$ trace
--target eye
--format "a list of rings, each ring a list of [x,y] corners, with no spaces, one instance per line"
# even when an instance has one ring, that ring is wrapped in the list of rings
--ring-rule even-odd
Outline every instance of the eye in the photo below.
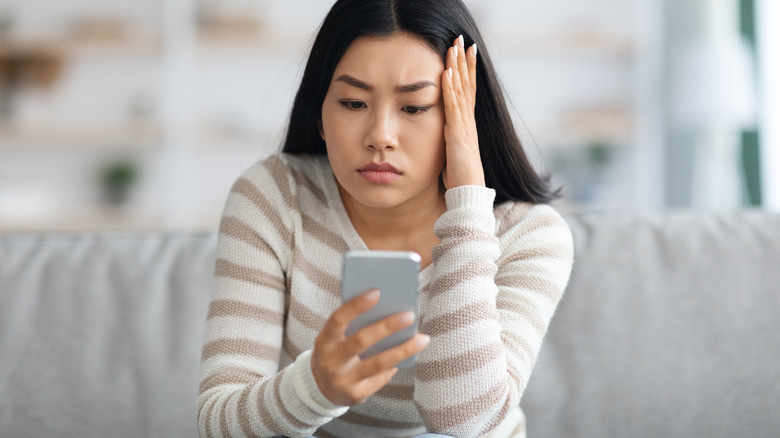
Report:
[[[427,111],[432,107],[429,106],[425,107],[413,106],[407,106],[401,110],[410,114],[416,114],[423,113]]]
[[[365,103],[361,101],[340,101],[339,103],[344,107],[347,109],[352,110],[357,110],[361,109],[365,107]]]

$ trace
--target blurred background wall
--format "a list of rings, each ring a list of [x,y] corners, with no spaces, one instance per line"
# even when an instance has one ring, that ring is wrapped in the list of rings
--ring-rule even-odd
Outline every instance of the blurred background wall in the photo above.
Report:
[[[333,2],[317,0],[0,0],[0,230],[216,228],[227,191],[243,169],[279,149],[289,109],[313,35]],[[729,209],[756,207],[780,210],[780,70],[780,36],[768,17],[780,17],[777,0],[471,0],[467,2],[478,22],[504,82],[521,138],[539,169],[551,171],[567,195],[556,206],[563,210],[654,208],[696,208]]]

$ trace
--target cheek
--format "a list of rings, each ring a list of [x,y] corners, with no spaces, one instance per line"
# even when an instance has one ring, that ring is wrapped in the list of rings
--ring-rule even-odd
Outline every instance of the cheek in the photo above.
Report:
[[[323,138],[328,146],[339,147],[346,146],[353,143],[359,139],[359,134],[361,125],[359,121],[344,112],[343,108],[338,103],[327,103],[323,105],[322,116],[322,124]]]
[[[326,146],[326,152],[330,162],[332,170],[336,176],[337,180],[341,181],[354,165],[351,161],[354,155],[350,149],[350,145],[354,142],[349,137],[349,133],[354,130],[345,129],[345,123],[334,108],[326,103],[323,105],[322,118],[322,126],[321,133]]]
[[[336,157],[343,154],[343,150],[348,142],[344,137],[344,131],[338,118],[323,111],[322,126],[322,137],[326,144],[326,149],[329,155]]]
[[[329,107],[328,103],[324,103],[322,107],[320,129],[320,133],[323,139],[328,143],[328,141],[338,130],[334,127],[335,122],[332,111]]]

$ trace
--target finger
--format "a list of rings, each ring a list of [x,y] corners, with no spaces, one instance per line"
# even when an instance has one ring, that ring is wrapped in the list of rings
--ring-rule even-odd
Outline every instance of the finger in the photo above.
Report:
[[[467,50],[465,47],[465,40],[461,34],[459,37],[454,40],[453,46],[458,47],[456,59],[457,72],[461,79],[461,88],[467,97],[474,97],[475,95],[476,63],[472,65],[472,61],[475,61],[476,45],[474,44]],[[472,66],[473,68],[473,74],[472,74]],[[472,47],[474,51],[472,53]]]
[[[468,103],[466,95],[466,91],[463,87],[462,82],[461,75],[458,69],[452,67],[452,81],[453,93],[455,100],[455,104],[457,112],[457,116],[465,123],[467,122],[467,113]]]
[[[445,122],[447,126],[451,126],[462,121],[462,117],[460,114],[458,101],[454,87],[453,72],[452,68],[448,68],[443,74],[442,83],[444,84],[443,89],[443,98],[445,110]]]
[[[430,337],[424,334],[418,333],[414,337],[403,343],[370,357],[363,361],[359,367],[355,370],[360,379],[364,379],[382,372],[386,369],[393,367],[423,350],[430,344]]]
[[[456,38],[456,44],[451,47],[448,51],[447,60],[447,66],[452,72],[452,79],[451,84],[456,100],[456,105],[461,106],[465,104],[463,84],[460,73],[467,70],[461,70],[459,62],[463,51],[459,46],[458,40]]]
[[[332,338],[344,336],[348,326],[351,322],[361,314],[373,307],[379,301],[380,293],[378,289],[372,289],[357,296],[343,304],[335,311],[331,315],[322,330],[323,333]]]
[[[378,391],[383,387],[394,377],[398,370],[398,368],[390,368],[367,378],[363,379],[356,384],[353,391],[355,394],[354,398],[355,404],[361,402]]]
[[[453,46],[457,46],[461,49],[464,49],[465,45],[464,43],[464,39],[462,35],[459,35],[458,37],[453,40]]]
[[[414,323],[416,316],[414,312],[408,311],[392,315],[366,326],[350,336],[342,347],[344,352],[348,357],[358,355],[381,340],[405,328]]]
[[[458,71],[461,81],[461,86],[462,90],[469,95],[472,94],[467,92],[471,90],[471,83],[470,78],[468,73],[469,71],[467,58],[469,57],[464,45],[463,37],[461,35],[458,39],[458,54],[457,59]]]
[[[472,88],[472,96],[475,100],[477,88],[477,60],[478,48],[476,42],[469,48],[467,57],[468,63],[468,72],[470,81]]]
[[[453,78],[452,85],[457,95],[458,90],[462,88],[462,83],[460,79],[459,71],[460,71],[459,59],[462,54],[463,50],[459,48],[457,43],[448,50],[447,61],[447,67],[451,69]]]
[[[367,385],[370,385],[374,392],[380,389],[388,383],[397,372],[398,368],[393,367],[371,377],[361,382]]]

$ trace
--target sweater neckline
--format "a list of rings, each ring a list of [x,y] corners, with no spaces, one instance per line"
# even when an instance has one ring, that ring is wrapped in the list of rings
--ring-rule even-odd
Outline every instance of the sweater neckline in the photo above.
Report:
[[[324,165],[320,168],[323,172],[322,176],[323,185],[327,201],[330,206],[329,210],[335,221],[341,228],[341,234],[343,235],[350,250],[370,250],[363,240],[359,235],[347,213],[338,189],[337,183],[328,160],[327,156],[323,157]],[[433,270],[434,263],[432,262],[418,273],[418,278],[419,288],[427,285],[430,280]]]

